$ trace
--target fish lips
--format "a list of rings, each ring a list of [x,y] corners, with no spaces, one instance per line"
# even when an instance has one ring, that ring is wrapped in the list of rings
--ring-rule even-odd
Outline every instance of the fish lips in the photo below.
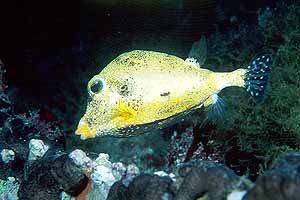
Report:
[[[82,118],[79,123],[75,132],[76,135],[80,135],[80,138],[83,140],[89,139],[90,138],[94,138],[96,135],[95,131],[94,131],[89,127],[88,123],[86,123]]]

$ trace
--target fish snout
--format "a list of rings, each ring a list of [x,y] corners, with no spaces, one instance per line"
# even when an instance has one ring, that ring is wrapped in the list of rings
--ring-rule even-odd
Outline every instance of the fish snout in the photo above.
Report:
[[[79,123],[75,132],[76,135],[80,135],[80,138],[83,140],[91,138],[94,138],[96,135],[94,131],[92,130],[91,129],[87,123],[81,119]]]

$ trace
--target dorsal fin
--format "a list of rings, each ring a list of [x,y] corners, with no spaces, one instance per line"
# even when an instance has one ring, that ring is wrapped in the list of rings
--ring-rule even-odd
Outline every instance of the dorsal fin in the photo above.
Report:
[[[202,35],[199,41],[193,43],[192,47],[188,55],[188,58],[185,60],[188,62],[190,62],[198,64],[199,66],[204,64],[206,60],[207,54],[207,50],[206,37]]]

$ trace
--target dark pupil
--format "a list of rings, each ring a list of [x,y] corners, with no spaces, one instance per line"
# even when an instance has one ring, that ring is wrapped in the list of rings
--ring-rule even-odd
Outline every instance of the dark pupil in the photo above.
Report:
[[[93,93],[97,93],[101,91],[103,87],[103,85],[101,81],[100,80],[92,84],[91,89],[91,90]]]

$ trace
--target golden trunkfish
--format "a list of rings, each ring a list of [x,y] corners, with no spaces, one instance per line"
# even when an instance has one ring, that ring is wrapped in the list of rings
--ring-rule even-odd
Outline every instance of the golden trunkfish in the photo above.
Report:
[[[270,56],[266,55],[262,55],[254,58],[246,69],[240,69],[230,72],[215,72],[202,68],[196,60],[202,59],[196,54],[199,53],[199,43],[194,45],[187,59],[185,60],[175,56],[157,52],[140,50],[136,50],[121,54],[113,60],[98,74],[93,77],[88,83],[87,89],[89,94],[89,99],[85,113],[79,123],[75,133],[84,139],[107,135],[124,137],[138,135],[156,128],[163,128],[201,107],[207,107],[218,108],[210,110],[216,110],[221,109],[222,101],[217,94],[223,89],[230,86],[244,87],[249,94],[259,100],[263,98],[267,82],[271,71],[272,61]]]

